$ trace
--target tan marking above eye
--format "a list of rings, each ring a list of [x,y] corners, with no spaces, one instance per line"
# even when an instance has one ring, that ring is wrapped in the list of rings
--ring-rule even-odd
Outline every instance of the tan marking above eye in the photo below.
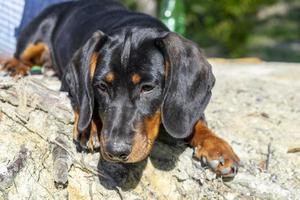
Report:
[[[135,73],[132,75],[131,81],[135,84],[138,84],[141,80],[141,78],[139,74]]]
[[[111,82],[114,80],[114,74],[112,72],[108,72],[105,77],[105,80],[110,83]]]

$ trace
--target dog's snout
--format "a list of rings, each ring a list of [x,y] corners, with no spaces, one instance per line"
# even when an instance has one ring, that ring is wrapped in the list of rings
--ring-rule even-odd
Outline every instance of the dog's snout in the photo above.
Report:
[[[128,157],[131,151],[131,146],[127,144],[124,142],[113,142],[111,143],[107,143],[105,146],[105,151],[110,160],[122,161],[124,162],[128,160]]]

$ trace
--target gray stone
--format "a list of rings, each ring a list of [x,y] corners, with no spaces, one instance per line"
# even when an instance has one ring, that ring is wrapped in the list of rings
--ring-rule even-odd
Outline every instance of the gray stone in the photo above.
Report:
[[[58,91],[60,83],[56,78],[44,78],[26,77],[18,80],[14,80],[8,77],[0,77],[0,177],[1,199],[94,199],[126,199],[130,200],[147,199],[251,199],[300,199],[300,160],[299,153],[287,153],[287,149],[300,146],[300,122],[299,118],[300,108],[300,65],[283,63],[237,64],[231,63],[223,64],[213,64],[213,69],[217,79],[211,101],[206,111],[208,125],[219,135],[228,141],[241,159],[243,164],[234,180],[225,183],[208,170],[201,167],[198,162],[192,159],[193,150],[187,147],[182,142],[170,143],[164,140],[157,141],[149,158],[141,163],[132,165],[121,165],[109,163],[101,160],[99,153],[92,154],[78,153],[71,141],[71,132],[73,124],[72,110],[66,94]],[[61,163],[58,158],[58,166],[72,166],[69,171],[60,172],[55,166],[55,158],[52,154],[56,144],[55,140],[56,136],[64,139],[68,154],[62,155],[72,158],[66,163]],[[27,153],[22,166],[10,177],[12,181],[5,182],[2,176],[10,173],[7,169],[17,161],[23,147]],[[54,183],[57,179],[68,182],[66,189],[57,189]],[[265,164],[268,156],[268,170]],[[67,153],[60,148],[59,152]]]

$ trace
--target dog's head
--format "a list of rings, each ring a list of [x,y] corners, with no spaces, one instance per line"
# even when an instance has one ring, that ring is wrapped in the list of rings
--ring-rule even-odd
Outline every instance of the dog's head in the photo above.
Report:
[[[134,29],[125,31],[115,37],[108,36],[99,31],[94,34],[81,49],[77,51],[68,67],[66,75],[70,93],[79,111],[79,118],[77,126],[78,132],[84,132],[90,124],[93,117],[97,116],[101,119],[102,127],[100,134],[101,152],[104,158],[111,161],[136,162],[144,159],[149,153],[158,134],[161,121],[167,132],[175,138],[186,138],[192,133],[194,125],[201,117],[210,98],[214,80],[211,67],[195,44],[174,33],[168,33],[150,29]]]

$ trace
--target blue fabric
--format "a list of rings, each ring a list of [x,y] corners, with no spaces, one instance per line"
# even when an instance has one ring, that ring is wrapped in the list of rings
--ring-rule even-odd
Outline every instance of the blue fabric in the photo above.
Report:
[[[25,0],[0,0],[0,54],[4,56],[10,56],[14,53],[16,44],[15,32],[15,28],[19,26],[22,18],[23,9],[25,4]]]
[[[71,0],[25,0],[25,4],[22,19],[20,25],[15,31],[15,35],[17,38],[19,34],[22,29],[35,17],[39,14],[42,10],[50,5],[57,3],[69,1]]]

